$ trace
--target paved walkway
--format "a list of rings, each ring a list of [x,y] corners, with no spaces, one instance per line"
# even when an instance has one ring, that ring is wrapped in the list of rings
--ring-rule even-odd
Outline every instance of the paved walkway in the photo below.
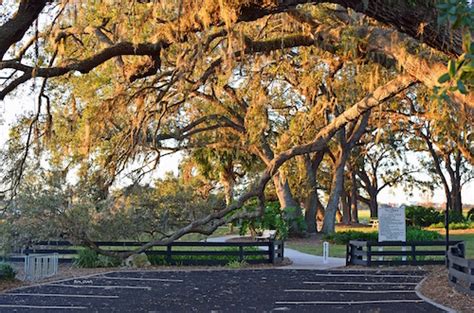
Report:
[[[345,258],[336,258],[332,257],[328,258],[328,262],[324,263],[322,256],[317,256],[304,253],[300,252],[296,250],[285,247],[284,252],[285,257],[287,257],[293,262],[291,265],[280,267],[278,268],[287,269],[328,269],[345,266]],[[230,236],[216,237],[207,239],[208,242],[224,242],[230,239],[238,238],[241,236],[235,235],[228,235]]]

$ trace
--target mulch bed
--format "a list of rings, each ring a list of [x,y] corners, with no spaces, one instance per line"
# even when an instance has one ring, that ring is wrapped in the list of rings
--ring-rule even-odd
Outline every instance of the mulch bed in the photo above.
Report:
[[[454,309],[459,312],[471,313],[474,309],[474,297],[464,294],[459,292],[449,285],[448,278],[448,272],[445,266],[433,266],[429,268],[430,273],[421,286],[419,291],[425,296],[443,305]]]

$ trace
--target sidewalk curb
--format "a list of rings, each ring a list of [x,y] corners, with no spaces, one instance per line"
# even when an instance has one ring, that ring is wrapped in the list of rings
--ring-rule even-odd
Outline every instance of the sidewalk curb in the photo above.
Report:
[[[417,284],[415,288],[415,292],[419,298],[420,298],[426,302],[443,310],[449,313],[456,313],[457,311],[451,308],[450,308],[438,303],[431,299],[423,295],[420,290],[421,286],[427,278],[428,277],[425,277]]]

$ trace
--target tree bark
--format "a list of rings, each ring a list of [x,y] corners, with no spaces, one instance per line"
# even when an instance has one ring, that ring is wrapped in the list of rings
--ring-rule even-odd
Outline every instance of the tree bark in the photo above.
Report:
[[[343,191],[341,199],[342,199],[342,206],[343,210],[342,215],[342,223],[346,225],[348,225],[350,224],[352,219],[351,214],[351,198],[349,193],[343,188]]]
[[[339,201],[341,194],[343,190],[344,178],[344,170],[348,155],[348,151],[341,151],[340,155],[337,159],[335,164],[333,177],[331,185],[331,192],[325,212],[322,232],[326,234],[335,233],[335,224]]]
[[[307,154],[303,156],[303,160],[305,165],[306,176],[307,184],[309,189],[309,193],[305,200],[305,215],[306,231],[309,233],[317,233],[317,214],[321,215],[321,210],[324,216],[324,210],[317,193],[317,182],[316,178],[317,174],[317,170],[323,159],[325,151],[321,151],[317,153],[312,158]]]
[[[351,171],[351,178],[352,182],[351,191],[351,198],[350,196],[351,202],[350,201],[351,208],[351,222],[354,223],[359,223],[358,212],[358,199],[357,180],[355,171]]]
[[[19,5],[19,7],[15,15],[0,27],[0,59],[1,61],[9,48],[14,44],[20,41],[31,26],[49,1],[45,0],[22,0]]]
[[[370,202],[369,203],[370,213],[370,217],[373,218],[377,218],[378,216],[378,212],[377,189],[371,188],[369,188],[369,198]]]

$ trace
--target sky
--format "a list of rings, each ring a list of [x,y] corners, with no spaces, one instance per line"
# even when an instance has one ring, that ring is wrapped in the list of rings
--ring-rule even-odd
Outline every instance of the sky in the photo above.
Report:
[[[0,101],[0,146],[3,147],[8,137],[8,130],[10,125],[22,114],[33,111],[35,107],[35,99],[29,96],[19,94],[15,96],[8,96],[4,102]],[[387,188],[381,191],[379,195],[379,203],[405,204],[421,202],[426,202],[441,203],[445,202],[444,194],[441,188],[436,189],[434,194],[424,193],[419,190],[414,190],[413,197],[409,195],[401,188]],[[165,173],[171,171],[177,174],[180,157],[176,155],[170,155],[162,158],[159,166],[153,176],[156,177],[163,177]],[[464,187],[462,195],[464,204],[474,204],[474,181]]]

